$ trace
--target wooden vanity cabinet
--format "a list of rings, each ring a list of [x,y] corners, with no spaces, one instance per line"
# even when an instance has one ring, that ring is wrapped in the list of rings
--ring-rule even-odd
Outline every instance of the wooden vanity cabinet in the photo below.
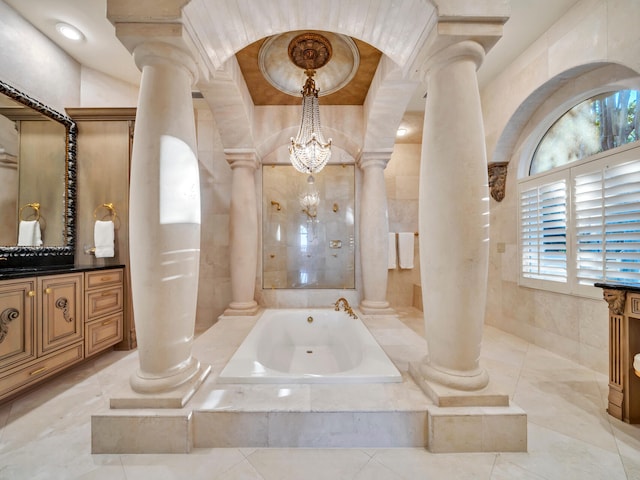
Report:
[[[0,280],[0,401],[15,394],[64,369],[114,345],[122,340],[124,295],[123,284],[124,273],[122,268],[56,274],[46,274],[25,278]]]
[[[90,356],[121,341],[123,337],[124,281],[122,269],[103,271],[85,272],[85,356]]]
[[[36,358],[34,313],[35,309],[35,277],[5,284],[0,282],[0,375],[15,366]]]
[[[40,320],[37,325],[38,339],[38,356],[43,356],[60,348],[82,340],[83,336],[82,296],[83,274],[66,274],[41,277],[37,278],[37,297],[40,316]]]
[[[610,415],[625,422],[635,424],[640,423],[640,377],[635,373],[633,365],[635,355],[640,353],[640,287],[600,283],[594,285],[603,289],[603,297],[609,306],[609,389],[607,410]]]

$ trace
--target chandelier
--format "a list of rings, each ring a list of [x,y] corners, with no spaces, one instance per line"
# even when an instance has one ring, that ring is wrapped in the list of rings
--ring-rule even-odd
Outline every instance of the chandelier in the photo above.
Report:
[[[318,91],[313,78],[317,69],[325,65],[330,60],[332,53],[331,44],[327,38],[317,33],[305,33],[294,38],[289,45],[289,56],[292,62],[299,67],[304,68],[304,72],[307,77],[306,81],[301,92],[303,99],[302,120],[297,136],[291,139],[291,144],[289,148],[291,164],[301,173],[313,174],[322,170],[327,163],[331,156],[331,139],[325,140],[321,129],[318,99]]]

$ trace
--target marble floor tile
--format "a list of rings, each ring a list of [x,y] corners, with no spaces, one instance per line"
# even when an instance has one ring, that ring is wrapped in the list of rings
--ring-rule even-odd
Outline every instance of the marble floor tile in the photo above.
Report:
[[[222,475],[216,478],[219,480],[264,480],[264,477],[253,467],[249,461],[245,459],[241,462],[222,474]]]
[[[518,389],[513,401],[527,413],[529,423],[541,426],[610,451],[616,451],[616,443],[609,422],[608,415],[599,395],[599,390],[594,381],[553,382],[549,380],[541,381],[537,379],[522,378],[518,384]]]
[[[529,447],[527,453],[515,454],[499,454],[493,471],[497,478],[504,478],[505,472],[522,471],[523,478],[537,478],[536,475],[547,480],[610,480],[627,479],[620,456],[617,452],[613,452],[556,432],[550,429],[529,424]]]
[[[109,352],[76,367],[12,401],[0,405],[0,480],[63,480],[86,479],[132,480],[194,479],[253,480],[289,479],[418,480],[422,479],[525,480],[640,480],[640,425],[625,424],[606,414],[607,380],[605,376],[492,327],[486,326],[481,361],[493,381],[505,387],[513,401],[528,414],[528,449],[527,453],[434,454],[422,448],[338,448],[334,449],[234,448],[197,448],[189,454],[159,455],[91,455],[90,450],[90,418],[107,409],[110,396],[137,366],[137,352]],[[320,410],[341,409],[358,400],[374,409],[383,402],[398,411],[409,411],[426,398],[409,378],[402,383],[377,385],[368,390],[359,385],[261,385],[253,390],[246,386],[233,386],[224,391],[213,382],[194,396],[192,403],[223,411],[231,409],[250,411],[275,401],[272,411],[283,413],[293,409]],[[407,307],[398,311],[398,315],[365,319],[371,331],[384,346],[384,350],[406,377],[407,362],[421,360],[426,353],[422,312]],[[194,346],[194,356],[213,365],[212,380],[217,375],[251,326],[251,320],[235,323],[227,319],[199,336]],[[221,339],[213,333],[225,332]]]
[[[640,428],[636,425],[630,425],[612,418],[611,423],[612,429],[615,436],[618,449],[628,479],[640,479]]]
[[[219,449],[196,449],[188,454],[156,455],[122,455],[122,463],[127,479],[172,480],[207,480],[220,478],[227,474],[235,467],[245,462],[245,458],[239,450],[235,449],[217,448]]]
[[[328,480],[353,479],[370,461],[371,457],[362,451],[355,449],[261,449],[248,456],[249,461],[265,480]]]
[[[495,461],[496,454],[489,453],[461,454],[434,454],[421,449],[391,449],[380,451],[372,458],[404,479],[432,479],[463,480],[490,480],[493,465]]]
[[[403,480],[403,477],[393,471],[381,463],[376,459],[372,459],[355,475],[354,480]]]

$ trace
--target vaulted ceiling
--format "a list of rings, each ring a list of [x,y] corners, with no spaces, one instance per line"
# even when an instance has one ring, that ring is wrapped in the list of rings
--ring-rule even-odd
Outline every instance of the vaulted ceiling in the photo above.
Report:
[[[115,36],[115,29],[106,18],[106,0],[4,0],[64,50],[82,64],[127,82],[137,84],[140,77],[130,54]],[[576,0],[511,0],[511,16],[504,28],[503,37],[489,53],[478,73],[481,87],[498,73],[576,2]],[[300,103],[300,98],[281,91],[266,79],[260,68],[260,49],[269,38],[259,38],[235,52],[233,45],[228,45],[229,53],[235,55],[252,99],[255,105],[295,105]],[[359,52],[360,64],[353,78],[337,92],[321,97],[320,105],[361,105],[365,98],[382,54],[372,46],[357,38],[352,38]],[[403,123],[419,133],[424,109],[424,88],[417,87],[413,98],[408,104]],[[55,28],[57,21],[64,21],[74,24],[85,34],[85,41],[75,44],[59,36]],[[242,25],[226,25],[225,27],[237,33],[236,38],[247,34]],[[328,10],[316,13],[320,19],[335,16],[335,12]],[[322,69],[316,75],[319,89],[323,89]],[[398,142],[415,142],[417,137],[406,137]],[[282,52],[282,62],[289,63],[286,52]],[[280,18],[266,18],[265,22],[279,22]],[[225,12],[219,12],[214,20],[219,21],[217,17],[225,18]],[[404,39],[399,35],[396,40],[399,48]],[[198,8],[198,2],[192,0],[190,7]],[[408,25],[406,35],[413,34]],[[380,11],[383,16],[393,14]],[[389,18],[380,18],[383,23]],[[243,18],[241,13],[235,17]]]

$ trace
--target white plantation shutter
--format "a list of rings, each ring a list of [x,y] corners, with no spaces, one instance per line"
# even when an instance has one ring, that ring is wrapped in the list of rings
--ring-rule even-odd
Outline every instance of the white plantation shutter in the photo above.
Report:
[[[576,222],[576,274],[578,283],[582,285],[591,285],[595,282],[623,283],[640,284],[640,159],[613,165],[601,165],[589,172],[581,173],[584,168],[577,168],[574,177],[574,206]]]
[[[604,215],[603,208],[602,170],[574,176],[574,208],[576,247],[576,265],[578,284],[590,285],[602,279],[604,269],[602,252],[604,243],[603,226]]]
[[[555,178],[544,182],[536,181],[521,185],[520,192],[520,241],[522,266],[521,271],[523,279],[533,279],[567,283],[567,182],[565,178]]]
[[[593,287],[594,282],[640,285],[640,146],[630,147],[595,156],[589,160],[557,170],[553,173],[530,178],[519,183],[520,215],[520,243],[521,261],[520,284],[531,287],[596,297],[601,296],[601,290]]]

